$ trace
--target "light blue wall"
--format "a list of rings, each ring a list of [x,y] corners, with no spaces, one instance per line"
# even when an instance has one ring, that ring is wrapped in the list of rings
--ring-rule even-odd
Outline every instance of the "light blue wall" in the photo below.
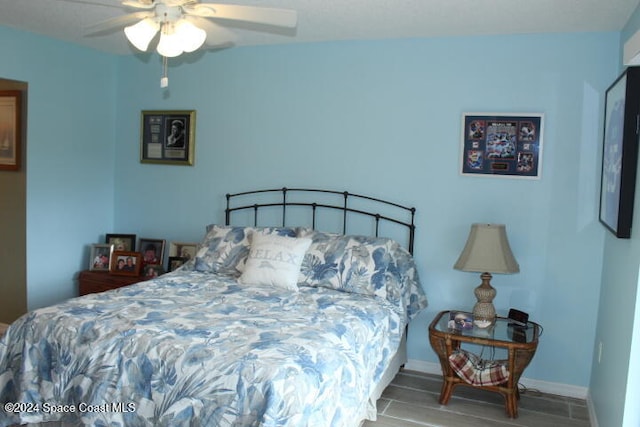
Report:
[[[27,294],[29,310],[40,307],[77,295],[77,285],[73,279],[78,271],[88,267],[88,244],[98,242],[100,235],[111,230],[113,224],[115,105],[116,64],[112,56],[45,38],[0,27],[0,77],[28,82],[28,111],[26,164],[27,172]]]
[[[28,296],[31,309],[75,295],[74,275],[87,264],[87,244],[101,241],[105,232],[131,232],[143,237],[185,241],[200,240],[205,223],[222,222],[225,192],[288,185],[346,189],[417,206],[416,255],[430,307],[411,327],[410,358],[436,362],[426,338],[426,326],[437,310],[471,307],[478,276],[452,270],[472,222],[505,222],[522,273],[494,278],[499,312],[514,306],[530,312],[545,328],[538,353],[525,377],[580,386],[589,386],[602,269],[604,232],[597,220],[601,121],[604,90],[617,74],[619,34],[611,33],[353,42],[245,48],[202,54],[170,68],[170,89],[159,89],[161,67],[157,57],[114,57],[0,27],[0,51],[13,61],[0,61],[0,76],[29,82],[28,171]],[[464,177],[458,175],[461,113],[472,111],[545,113],[543,178],[538,181]],[[197,111],[196,164],[192,167],[139,164],[140,111],[148,109],[193,109]]]
[[[598,223],[599,161],[603,92],[617,74],[619,34],[613,33],[352,42],[244,48],[205,54],[194,63],[173,65],[169,70],[170,88],[159,89],[160,64],[157,57],[122,57],[119,66],[116,144],[115,223],[117,231],[170,240],[200,240],[205,224],[223,221],[224,193],[260,188],[301,185],[351,191],[391,199],[418,207],[416,254],[430,306],[411,326],[408,356],[413,359],[436,362],[426,336],[426,326],[436,312],[447,308],[470,309],[474,301],[472,288],[479,284],[478,275],[454,271],[452,266],[463,247],[471,222],[504,222],[522,273],[510,276],[496,276],[493,282],[498,291],[495,307],[504,315],[510,306],[523,309],[545,327],[538,353],[524,376],[530,378],[585,387],[589,385],[602,267],[604,228]],[[461,114],[469,111],[502,112],[543,112],[545,120],[542,180],[536,181],[458,176]],[[192,167],[139,164],[140,109],[193,109],[197,111],[196,164]]]
[[[594,358],[591,375],[590,391],[599,426],[638,427],[640,420],[640,409],[637,398],[640,387],[640,345],[639,306],[638,285],[640,261],[640,236],[636,229],[640,219],[640,199],[637,195],[640,184],[640,173],[636,185],[636,194],[633,223],[635,224],[631,239],[617,239],[608,232],[605,237],[601,297],[599,307],[594,354],[598,353],[600,342],[603,349],[600,363]],[[636,9],[622,32],[619,48],[618,71],[622,71],[622,53],[624,44],[640,27],[640,9]]]

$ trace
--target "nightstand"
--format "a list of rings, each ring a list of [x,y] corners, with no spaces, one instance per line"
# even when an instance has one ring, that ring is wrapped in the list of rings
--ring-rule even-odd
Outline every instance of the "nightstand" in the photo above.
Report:
[[[79,275],[79,292],[80,296],[92,293],[97,293],[119,288],[146,280],[148,279],[141,276],[132,276],[112,275],[107,272],[101,271],[84,270]]]
[[[439,402],[444,405],[448,403],[454,388],[459,385],[474,387],[499,393],[504,396],[506,413],[510,417],[515,419],[518,415],[518,401],[519,397],[518,384],[521,375],[532,359],[536,351],[541,328],[537,323],[527,322],[526,328],[512,326],[508,318],[498,317],[492,326],[482,329],[475,326],[467,328],[457,327],[450,327],[450,311],[442,311],[435,318],[429,326],[429,337],[431,345],[438,357],[441,365],[443,376],[443,382]],[[475,370],[477,360],[473,360],[476,356],[471,353],[472,359],[467,361],[464,367],[466,375],[460,375],[461,367],[460,358],[468,354],[460,348],[462,343],[467,343],[491,347],[498,347],[506,349],[508,356],[503,362],[486,363],[492,361],[482,361],[481,365],[490,365],[501,368],[501,373],[508,377],[503,380],[504,376],[495,375],[501,382],[497,384],[490,384],[489,375],[472,377],[472,374],[480,374],[480,371],[470,372]],[[470,378],[480,378],[477,382],[471,381]]]

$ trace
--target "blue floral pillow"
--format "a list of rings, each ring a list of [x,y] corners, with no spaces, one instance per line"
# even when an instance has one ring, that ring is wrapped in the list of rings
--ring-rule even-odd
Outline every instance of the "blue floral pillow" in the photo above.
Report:
[[[283,236],[296,237],[296,230],[292,228],[274,227],[252,227],[230,226],[211,224],[206,227],[207,233],[198,248],[195,259],[194,270],[204,272],[219,273],[238,277],[243,273],[249,250],[250,245],[249,236],[252,232],[267,235],[273,234]]]
[[[422,308],[426,307],[426,297],[420,284],[413,256],[392,239],[363,236],[355,236],[331,234],[305,229],[298,229],[298,237],[311,237],[312,242],[304,258],[298,281],[300,286],[325,287],[341,291],[375,296],[389,301],[400,313],[404,313],[407,321],[414,317]]]

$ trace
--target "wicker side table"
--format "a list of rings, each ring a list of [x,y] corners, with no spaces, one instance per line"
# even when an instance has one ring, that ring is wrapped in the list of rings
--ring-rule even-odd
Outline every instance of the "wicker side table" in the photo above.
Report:
[[[434,318],[429,327],[429,337],[431,345],[438,357],[441,365],[443,376],[443,382],[439,402],[444,405],[448,403],[455,387],[459,385],[474,387],[499,393],[505,398],[505,407],[507,415],[511,418],[516,418],[518,414],[518,401],[519,397],[518,384],[521,375],[532,359],[536,351],[541,327],[533,322],[527,322],[527,328],[514,330],[513,326],[509,326],[509,319],[502,317],[497,317],[494,325],[487,329],[482,329],[475,327],[467,329],[449,328],[450,311],[442,311]],[[458,375],[451,366],[449,358],[455,351],[460,349],[463,342],[485,346],[506,348],[508,354],[507,365],[509,376],[505,383],[494,385],[477,385],[469,382]]]

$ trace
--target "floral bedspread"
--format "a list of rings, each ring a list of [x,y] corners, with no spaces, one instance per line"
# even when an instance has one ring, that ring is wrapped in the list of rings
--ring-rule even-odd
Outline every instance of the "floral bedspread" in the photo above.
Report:
[[[386,300],[372,296],[342,292],[322,287],[300,287],[299,293],[273,287],[240,285],[231,277],[195,271],[177,271],[151,281],[104,293],[85,296],[31,312],[14,322],[0,342],[0,400],[4,407],[0,412],[0,427],[20,423],[59,420],[72,424],[107,426],[354,426],[363,418],[374,416],[368,397],[397,348],[406,318]]]

